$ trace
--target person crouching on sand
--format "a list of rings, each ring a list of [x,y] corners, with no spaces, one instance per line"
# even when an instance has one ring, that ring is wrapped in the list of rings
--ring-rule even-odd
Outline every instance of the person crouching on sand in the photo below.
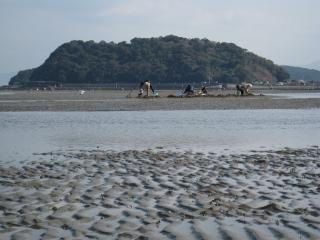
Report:
[[[143,88],[140,88],[139,90],[138,97],[142,97],[144,91]]]
[[[189,96],[194,94],[194,89],[189,83],[185,90],[183,94]]]
[[[204,85],[201,89],[201,91],[203,95],[207,95],[208,93],[208,92],[205,86]]]

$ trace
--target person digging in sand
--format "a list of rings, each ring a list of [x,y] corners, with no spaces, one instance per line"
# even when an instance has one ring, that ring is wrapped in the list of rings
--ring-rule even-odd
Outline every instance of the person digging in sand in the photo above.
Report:
[[[140,83],[139,92],[138,97],[142,97],[144,90],[145,88],[147,92],[146,96],[149,96],[150,90],[151,90],[153,94],[155,93],[154,89],[151,84],[151,81],[150,80],[146,80],[146,81]]]
[[[207,90],[205,86],[204,85],[201,89],[202,96],[203,95],[207,95],[208,94]]]
[[[187,95],[188,96],[195,94],[194,93],[194,89],[189,83],[185,90],[183,94]]]
[[[237,84],[236,87],[237,91],[237,95],[238,95],[240,91],[241,96],[245,96],[244,95],[248,96],[250,94],[249,92],[252,87],[252,84],[250,83],[244,83],[240,84]]]

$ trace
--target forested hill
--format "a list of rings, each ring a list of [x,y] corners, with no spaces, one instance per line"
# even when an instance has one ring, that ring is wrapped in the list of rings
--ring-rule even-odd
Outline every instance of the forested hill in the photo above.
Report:
[[[281,66],[290,74],[290,78],[296,80],[315,81],[320,81],[320,71],[313,69],[309,69],[300,67],[286,66]]]
[[[145,79],[149,79],[156,83],[209,82],[230,83],[262,81],[281,81],[289,77],[286,71],[269,60],[260,57],[232,43],[223,43],[210,41],[206,39],[189,39],[171,35],[166,37],[152,38],[134,38],[130,42],[110,43],[102,41],[98,43],[91,41],[72,41],[64,44],[57,48],[42,65],[34,69],[20,72],[17,76],[11,79],[10,85],[20,84],[34,85],[38,83],[56,84],[73,83],[90,83],[94,84],[113,83],[138,83]]]

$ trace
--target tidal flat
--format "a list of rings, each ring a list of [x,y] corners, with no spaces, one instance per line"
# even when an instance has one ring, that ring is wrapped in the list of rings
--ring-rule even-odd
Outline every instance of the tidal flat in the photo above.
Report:
[[[67,90],[53,91],[5,91],[0,91],[0,112],[13,111],[136,111],[159,110],[206,110],[229,109],[301,109],[320,108],[320,95],[319,90],[292,91],[262,90],[254,91],[255,96],[244,97],[230,96],[235,94],[234,90],[223,91],[215,90],[210,90],[209,94],[216,97],[173,98],[169,98],[166,96],[181,94],[181,90],[167,90],[159,91],[159,97],[155,98],[137,98],[138,91],[136,90],[90,90],[81,95],[78,91]],[[289,92],[290,98],[285,97]],[[228,95],[230,97],[222,97]]]
[[[8,240],[33,239],[297,239],[319,239],[320,231],[320,187],[319,183],[320,171],[320,121],[319,99],[316,92],[311,98],[294,94],[289,96],[271,95],[244,98],[238,97],[225,98],[145,99],[128,98],[124,95],[109,95],[104,92],[88,92],[83,95],[72,92],[23,92],[7,93],[0,96],[0,180],[0,239]],[[96,110],[122,110],[126,111],[91,111]],[[155,111],[132,111],[137,110],[148,110],[160,108]]]
[[[270,150],[252,151],[245,154],[234,154],[222,155],[211,152],[206,153],[190,151],[178,152],[162,149],[156,151],[148,150],[109,151],[97,149],[73,151],[58,151],[36,154],[33,161],[21,166],[0,167],[1,190],[0,201],[0,239],[190,239],[319,239],[320,229],[320,188],[319,184],[320,170],[320,150],[318,146],[300,149],[286,148],[275,151]]]

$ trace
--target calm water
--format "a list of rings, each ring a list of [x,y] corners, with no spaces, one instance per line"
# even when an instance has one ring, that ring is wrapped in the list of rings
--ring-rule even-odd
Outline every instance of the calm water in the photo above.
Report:
[[[163,147],[170,149],[187,149],[211,151],[236,151],[250,149],[292,147],[302,147],[314,145],[320,145],[320,109],[312,109],[308,110],[228,110],[172,111],[121,112],[0,112],[0,163],[18,162],[30,159],[33,153],[44,152],[59,149],[74,149],[97,148],[120,150],[129,149],[143,149]]]
[[[288,93],[282,93],[266,94],[264,95],[271,96],[277,98],[282,98],[299,99],[316,98],[320,98],[320,92],[290,92]]]

